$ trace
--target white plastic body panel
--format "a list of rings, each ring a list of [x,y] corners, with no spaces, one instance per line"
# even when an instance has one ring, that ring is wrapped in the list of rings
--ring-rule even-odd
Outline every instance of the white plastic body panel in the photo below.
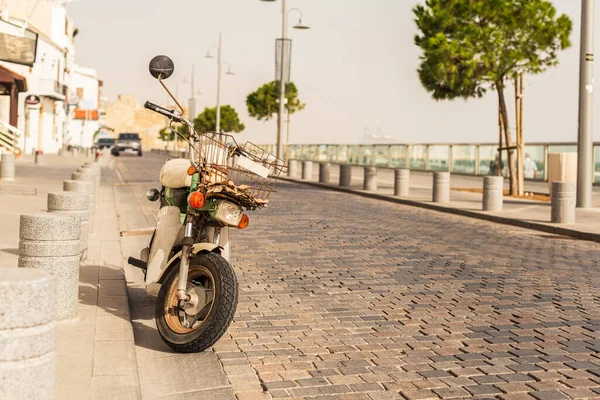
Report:
[[[159,175],[162,186],[175,189],[185,187],[189,187],[191,184],[192,177],[186,173],[190,165],[190,161],[187,159],[173,159],[165,162],[161,170]]]
[[[169,255],[174,245],[181,227],[180,216],[180,208],[173,206],[166,206],[161,208],[158,213],[158,220],[156,229],[150,252],[146,276],[146,284],[157,282],[167,265]]]

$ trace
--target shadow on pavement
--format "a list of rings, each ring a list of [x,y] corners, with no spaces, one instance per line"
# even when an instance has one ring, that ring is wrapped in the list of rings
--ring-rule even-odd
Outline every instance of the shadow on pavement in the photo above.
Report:
[[[132,323],[134,330],[135,341],[136,345],[152,351],[168,354],[177,354],[167,345],[162,340],[156,328],[154,318],[156,302],[154,298],[148,295],[143,288],[128,285],[128,291],[132,307]]]
[[[91,261],[80,266],[80,274],[79,278],[80,286],[79,302],[84,305],[98,307],[98,315],[116,316],[130,323],[130,314],[129,303],[127,297],[126,287],[124,274],[121,268],[110,265],[104,265],[101,262]]]
[[[3,248],[5,249],[0,249],[0,251],[4,252],[5,253],[13,255],[19,255],[19,249],[17,248]]]

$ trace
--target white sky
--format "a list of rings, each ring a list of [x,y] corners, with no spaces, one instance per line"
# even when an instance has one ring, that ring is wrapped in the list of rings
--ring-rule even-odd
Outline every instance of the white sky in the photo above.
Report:
[[[292,116],[291,143],[368,143],[364,136],[365,126],[374,133],[378,121],[383,135],[391,135],[398,143],[437,143],[494,142],[498,139],[496,93],[489,93],[484,100],[435,102],[421,86],[417,74],[419,50],[412,44],[416,29],[411,9],[417,2],[413,0],[288,0],[288,8],[300,7],[310,31],[289,30],[293,41],[292,79],[298,87],[301,99],[308,104],[306,109]],[[242,139],[261,143],[273,143],[277,126],[274,121],[258,122],[247,115],[245,100],[247,94],[262,84],[274,79],[274,40],[281,35],[281,2],[263,2],[255,0],[80,0],[68,5],[69,13],[80,31],[76,45],[78,64],[95,67],[104,83],[103,94],[113,101],[120,94],[136,94],[139,101],[166,102],[166,96],[158,83],[148,74],[147,63],[156,54],[167,54],[175,61],[176,72],[167,82],[174,92],[179,85],[179,99],[187,104],[191,87],[181,82],[190,75],[192,64],[196,64],[196,87],[204,93],[196,99],[198,112],[216,103],[216,60],[203,58],[209,47],[217,43],[217,33],[224,33],[223,59],[231,63],[236,75],[223,77],[221,104],[231,104],[236,108],[246,126]],[[526,77],[524,132],[526,142],[557,141],[577,141],[579,37],[580,0],[554,0],[556,7],[574,20],[572,47],[561,55],[561,65],[538,77]],[[594,140],[600,141],[600,123],[596,123]],[[291,12],[290,26],[297,21],[297,14]],[[596,101],[596,114],[600,116],[600,101]],[[596,42],[600,44],[600,28],[596,33]],[[510,87],[508,97],[514,97]]]

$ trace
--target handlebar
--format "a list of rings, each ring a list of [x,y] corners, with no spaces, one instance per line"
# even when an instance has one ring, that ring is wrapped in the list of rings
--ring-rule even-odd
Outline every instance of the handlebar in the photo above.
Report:
[[[187,125],[189,130],[190,137],[197,141],[199,138],[198,134],[195,132],[194,127],[191,121],[182,116],[177,114],[174,110],[170,110],[150,102],[146,101],[143,107],[167,117],[173,121]],[[184,137],[180,133],[175,130],[175,133],[188,143],[189,147],[189,153],[190,161],[191,165],[195,165],[194,156],[194,152],[198,153],[193,144],[189,139]]]
[[[155,104],[148,101],[147,100],[143,107],[145,108],[155,112],[167,117],[179,123],[184,122],[184,119],[179,115],[175,113],[175,110],[169,110],[165,108]]]

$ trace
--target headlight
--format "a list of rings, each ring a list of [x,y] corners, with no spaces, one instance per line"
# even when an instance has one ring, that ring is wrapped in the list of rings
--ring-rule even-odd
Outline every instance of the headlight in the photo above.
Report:
[[[242,207],[230,202],[222,201],[217,207],[214,218],[218,221],[226,225],[231,226],[238,226],[242,217],[243,213]]]

